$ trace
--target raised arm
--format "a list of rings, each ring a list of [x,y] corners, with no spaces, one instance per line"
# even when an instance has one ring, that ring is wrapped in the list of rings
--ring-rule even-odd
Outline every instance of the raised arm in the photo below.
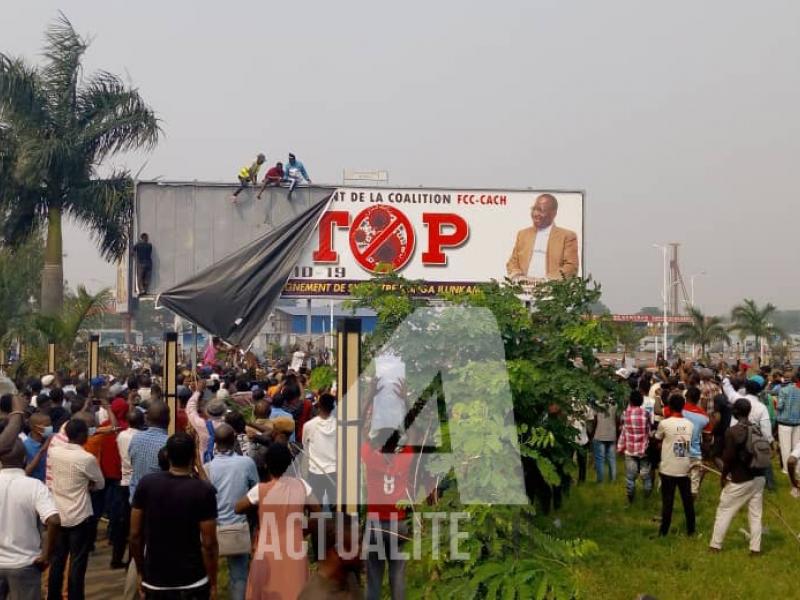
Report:
[[[186,410],[187,417],[189,422],[196,431],[205,431],[206,427],[205,420],[200,415],[197,407],[201,392],[199,389],[194,392],[187,403]]]
[[[0,456],[10,452],[22,429],[24,413],[27,403],[26,399],[21,395],[14,395],[12,402],[12,410],[6,420],[6,425],[0,434]]]
[[[722,382],[722,390],[728,401],[732,405],[739,397],[738,392],[734,388],[730,381],[729,377],[726,376]]]

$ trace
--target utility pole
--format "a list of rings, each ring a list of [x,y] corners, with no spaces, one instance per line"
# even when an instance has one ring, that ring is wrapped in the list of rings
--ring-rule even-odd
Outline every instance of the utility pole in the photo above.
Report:
[[[663,259],[663,272],[662,291],[663,313],[663,347],[664,359],[667,360],[667,349],[669,297],[668,276],[668,260],[667,251],[668,249],[666,245],[653,244],[653,247],[660,249],[662,251]]]

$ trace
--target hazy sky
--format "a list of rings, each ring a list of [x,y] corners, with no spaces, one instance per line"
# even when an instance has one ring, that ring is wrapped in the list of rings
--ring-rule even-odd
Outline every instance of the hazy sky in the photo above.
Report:
[[[588,271],[604,285],[604,301],[618,313],[660,303],[661,258],[653,243],[681,242],[684,276],[703,270],[709,274],[696,280],[697,303],[710,312],[726,311],[744,296],[800,309],[796,194],[800,172],[800,3],[790,0],[763,2],[722,0],[649,2],[639,0],[486,2],[288,2],[150,1],[3,1],[0,10],[0,51],[39,61],[43,30],[61,8],[79,31],[94,38],[86,59],[86,71],[103,68],[130,78],[162,118],[165,135],[142,172],[142,178],[228,180],[259,149],[272,158],[296,151],[316,182],[340,182],[343,167],[389,170],[392,184],[499,187],[578,188],[587,190],[586,255]],[[65,242],[67,279],[94,287],[113,282],[113,268],[103,263],[83,233],[70,227]],[[125,163],[136,172],[146,159],[132,156]]]

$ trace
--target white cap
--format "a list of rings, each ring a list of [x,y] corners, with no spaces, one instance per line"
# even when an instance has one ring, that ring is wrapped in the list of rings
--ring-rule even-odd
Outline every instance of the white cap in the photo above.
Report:
[[[52,385],[54,383],[55,379],[54,375],[50,374],[47,374],[41,378],[41,382],[43,387],[48,387]]]

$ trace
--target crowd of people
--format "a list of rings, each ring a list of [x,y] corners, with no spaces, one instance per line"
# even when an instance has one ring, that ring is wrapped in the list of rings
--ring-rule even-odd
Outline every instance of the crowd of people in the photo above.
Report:
[[[88,381],[56,373],[28,380],[18,394],[6,394],[0,402],[0,598],[39,598],[43,586],[49,598],[83,599],[88,560],[99,543],[111,546],[110,570],[119,569],[125,580],[125,598],[192,599],[216,598],[220,564],[226,563],[228,597],[235,599],[293,599],[382,597],[385,569],[392,598],[404,598],[404,559],[385,550],[402,542],[406,513],[400,501],[409,497],[410,449],[400,446],[392,428],[365,433],[366,442],[361,450],[367,494],[366,522],[344,515],[355,531],[336,522],[337,443],[336,400],[330,389],[308,390],[308,370],[283,367],[266,373],[220,367],[178,374],[176,414],[172,415],[157,376],[144,367],[122,379],[104,375]],[[358,548],[355,552],[342,553],[343,545]]]
[[[597,482],[616,479],[617,454],[622,454],[624,462],[627,503],[634,503],[638,483],[643,494],[648,497],[659,486],[662,501],[659,534],[666,537],[670,532],[676,490],[680,496],[688,536],[696,533],[695,503],[707,474],[715,477],[721,488],[709,546],[712,552],[720,552],[732,519],[739,510],[748,506],[750,552],[761,553],[762,522],[764,490],[776,490],[776,475],[773,468],[773,457],[777,456],[782,474],[791,480],[793,495],[800,496],[796,468],[800,453],[800,372],[767,367],[754,368],[742,361],[730,366],[723,363],[712,367],[697,363],[684,363],[679,360],[671,367],[664,365],[657,369],[619,369],[615,374],[631,388],[621,414],[613,402],[593,402],[582,419],[576,419],[579,471],[579,479],[586,480],[585,458],[590,452],[593,457]]]

